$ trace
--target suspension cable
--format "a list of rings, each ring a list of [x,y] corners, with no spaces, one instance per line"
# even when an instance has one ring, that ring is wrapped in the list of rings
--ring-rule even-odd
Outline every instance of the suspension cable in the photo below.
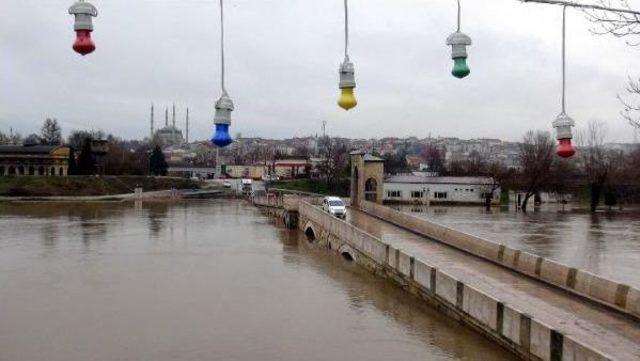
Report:
[[[461,28],[461,9],[460,0],[457,0],[458,9],[457,18],[457,32],[460,32]]]
[[[220,43],[221,65],[221,87],[223,94],[227,94],[225,86],[225,64],[224,41],[224,11],[223,0],[220,0],[220,28],[221,26],[220,34],[221,38]]]
[[[348,0],[344,0],[345,23],[345,59],[349,59],[348,51],[349,43],[349,23],[348,4]]]
[[[567,6],[563,6],[562,29],[562,113],[565,114],[566,106],[566,14]]]

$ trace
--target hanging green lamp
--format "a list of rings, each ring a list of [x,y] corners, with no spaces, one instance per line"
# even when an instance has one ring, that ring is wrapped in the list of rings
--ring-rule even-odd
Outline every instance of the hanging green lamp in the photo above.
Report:
[[[457,31],[450,35],[447,39],[447,45],[452,46],[452,58],[454,61],[454,66],[452,70],[452,75],[457,78],[464,78],[470,74],[470,69],[467,63],[467,46],[473,45],[470,37],[460,31],[461,17],[461,10],[460,1],[458,0],[458,24]]]

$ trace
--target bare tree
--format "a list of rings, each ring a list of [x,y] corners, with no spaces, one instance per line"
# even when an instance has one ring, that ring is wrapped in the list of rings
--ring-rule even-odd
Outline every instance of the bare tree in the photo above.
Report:
[[[54,118],[47,118],[44,123],[41,129],[41,134],[40,139],[42,144],[51,145],[60,145],[62,142],[61,128],[56,119]]]
[[[621,113],[624,119],[628,121],[630,125],[637,129],[640,129],[640,99],[637,105],[633,105],[624,99],[620,96],[618,96],[624,107],[623,111]],[[636,81],[629,77],[628,82],[627,89],[626,89],[629,94],[634,95],[640,97],[640,78]]]
[[[328,187],[330,188],[334,186],[338,177],[344,173],[348,165],[348,156],[349,152],[345,143],[341,142],[337,139],[333,139],[328,136],[325,136],[319,139],[319,154],[323,161],[319,165],[319,172],[326,180]]]
[[[445,173],[446,171],[444,163],[444,155],[445,151],[432,144],[427,144],[422,151],[421,155],[426,161],[430,172]]]
[[[554,142],[549,132],[537,131],[528,131],[520,144],[519,159],[520,170],[525,184],[525,197],[521,206],[522,210],[525,211],[530,197],[536,194],[541,189],[549,174],[553,160]]]
[[[609,34],[619,38],[625,38],[627,43],[632,46],[640,45],[640,15],[623,12],[615,11],[586,10],[585,12],[587,19],[596,24],[596,28],[592,29],[593,33],[601,35]],[[598,4],[606,7],[627,10],[632,10],[629,4],[628,0],[598,0]]]
[[[620,152],[606,149],[604,144],[606,137],[606,128],[602,122],[592,121],[588,125],[586,131],[580,131],[577,138],[579,146],[582,148],[579,157],[584,173],[588,179],[591,197],[590,204],[590,210],[594,213],[605,190],[605,186],[612,175],[619,171],[620,167],[623,165],[621,161],[623,158]]]
[[[489,192],[485,193],[485,207],[488,211],[490,209],[492,200],[497,190],[502,187],[503,189],[507,188],[513,182],[515,174],[515,169],[506,167],[504,164],[498,161],[494,161],[489,164],[482,173],[492,178],[493,183]]]
[[[80,130],[76,130],[71,132],[67,139],[67,144],[74,149],[78,150],[82,148],[85,139],[89,138],[90,139],[104,139],[105,137],[104,132],[100,131],[93,130],[89,131]]]
[[[605,11],[589,10],[585,12],[587,19],[597,26],[591,30],[593,34],[604,35],[610,34],[618,38],[624,38],[627,44],[631,46],[640,46],[640,15],[629,13],[613,11]],[[622,114],[623,118],[631,125],[637,129],[640,128],[640,103],[637,105],[633,105],[625,100],[620,96],[618,96],[624,107]],[[598,0],[598,4],[607,7],[613,7],[626,10],[632,10],[628,0]],[[640,78],[636,80],[629,76],[627,90],[628,94],[640,96]]]

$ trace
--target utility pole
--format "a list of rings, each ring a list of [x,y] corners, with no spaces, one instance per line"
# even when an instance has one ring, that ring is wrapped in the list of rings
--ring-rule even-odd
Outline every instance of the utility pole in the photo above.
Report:
[[[150,143],[153,139],[154,133],[154,105],[153,102],[151,106],[150,121]]]
[[[328,121],[324,120],[322,122],[322,130],[323,138],[326,137],[326,126],[327,122]]]

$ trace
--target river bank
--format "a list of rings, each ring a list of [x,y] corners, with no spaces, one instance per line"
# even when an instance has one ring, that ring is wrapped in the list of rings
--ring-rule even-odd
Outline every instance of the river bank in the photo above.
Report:
[[[173,189],[183,190],[188,189],[200,189],[200,183],[189,179],[166,177],[129,176],[80,176],[58,177],[26,176],[19,177],[0,177],[0,198],[9,199],[40,199],[54,197],[72,197],[78,200],[90,200],[96,197],[108,198],[112,197],[121,198],[127,195],[133,195],[136,188],[142,188],[144,192],[150,192],[165,191]]]

